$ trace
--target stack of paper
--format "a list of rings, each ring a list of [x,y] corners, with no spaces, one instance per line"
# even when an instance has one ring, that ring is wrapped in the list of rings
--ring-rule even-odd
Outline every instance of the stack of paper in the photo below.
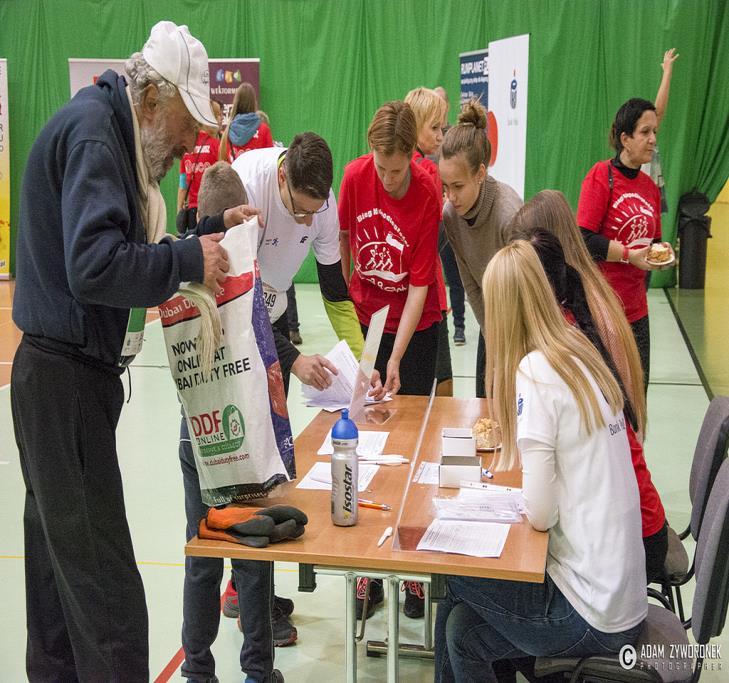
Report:
[[[521,522],[521,516],[515,503],[511,497],[506,494],[491,493],[487,495],[481,494],[477,496],[468,495],[464,496],[460,495],[453,498],[435,498],[433,502],[435,506],[437,518],[443,520],[458,520],[480,522],[490,522],[511,524]]]
[[[510,528],[510,526],[505,524],[440,520],[436,519],[431,523],[418,545],[416,550],[443,552],[461,554],[479,557],[500,557]]]

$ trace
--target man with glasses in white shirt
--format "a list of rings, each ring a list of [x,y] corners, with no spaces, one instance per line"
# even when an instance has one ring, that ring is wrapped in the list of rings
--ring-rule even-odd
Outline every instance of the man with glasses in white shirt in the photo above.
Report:
[[[335,196],[332,190],[333,169],[331,152],[325,140],[313,132],[305,132],[296,136],[288,148],[269,148],[253,150],[241,155],[232,165],[244,184],[250,206],[260,209],[262,215],[258,249],[258,260],[267,306],[277,340],[277,348],[287,391],[290,371],[303,382],[322,390],[331,384],[330,371],[337,372],[327,359],[317,354],[307,356],[300,353],[292,343],[280,344],[280,338],[289,336],[286,314],[287,300],[286,292],[311,248],[314,252],[321,292],[326,312],[339,339],[346,339],[356,358],[361,355],[363,344],[361,329],[341,271],[339,244],[339,223]]]

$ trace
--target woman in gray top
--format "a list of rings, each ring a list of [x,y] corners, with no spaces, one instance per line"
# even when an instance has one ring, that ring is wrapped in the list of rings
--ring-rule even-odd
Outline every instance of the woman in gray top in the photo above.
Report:
[[[485,269],[494,254],[506,244],[504,234],[508,224],[523,202],[511,187],[490,177],[487,172],[487,164],[491,156],[491,146],[488,139],[486,110],[474,99],[463,106],[456,125],[448,130],[442,143],[439,170],[447,199],[443,212],[443,219],[446,235],[453,249],[467,298],[481,329],[476,363],[476,396],[484,397],[485,346],[484,341],[484,306],[481,283]]]

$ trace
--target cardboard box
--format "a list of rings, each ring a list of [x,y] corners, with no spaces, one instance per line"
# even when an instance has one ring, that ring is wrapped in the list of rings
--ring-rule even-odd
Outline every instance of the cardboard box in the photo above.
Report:
[[[470,434],[466,437],[460,437],[442,436],[441,441],[441,455],[446,456],[467,456],[472,457],[476,456],[476,439]]]
[[[481,459],[477,456],[454,456],[442,455],[439,468],[439,486],[449,488],[460,488],[460,481],[470,481],[481,482]]]

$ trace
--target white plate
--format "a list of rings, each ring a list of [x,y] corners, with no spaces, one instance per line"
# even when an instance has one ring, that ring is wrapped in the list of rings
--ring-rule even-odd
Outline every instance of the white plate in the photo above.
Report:
[[[477,448],[477,452],[493,452],[501,448],[502,444],[501,443],[493,447],[487,448]]]

